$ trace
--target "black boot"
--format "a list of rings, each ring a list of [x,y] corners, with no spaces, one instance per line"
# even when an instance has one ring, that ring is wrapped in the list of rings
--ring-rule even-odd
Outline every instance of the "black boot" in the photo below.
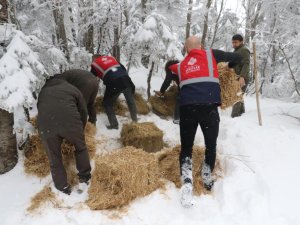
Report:
[[[70,195],[72,191],[71,187],[70,186],[69,184],[68,186],[62,189],[61,192],[63,192],[65,194]]]
[[[109,128],[109,130],[114,129],[118,130],[118,125],[108,125],[106,126],[108,130]]]
[[[242,113],[243,108],[242,110],[244,103],[242,102],[238,102],[234,104],[232,110],[231,117],[233,118],[241,116],[243,112]]]

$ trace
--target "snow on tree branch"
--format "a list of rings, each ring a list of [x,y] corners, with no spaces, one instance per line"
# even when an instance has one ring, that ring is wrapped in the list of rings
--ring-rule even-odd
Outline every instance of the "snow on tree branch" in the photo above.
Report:
[[[37,55],[29,47],[26,42],[26,37],[21,31],[16,31],[15,35],[8,46],[7,51],[4,55],[0,60],[0,108],[13,113],[15,109],[21,106],[28,108],[32,106],[35,101],[33,93],[38,91],[44,83],[48,75],[44,67],[40,62]]]

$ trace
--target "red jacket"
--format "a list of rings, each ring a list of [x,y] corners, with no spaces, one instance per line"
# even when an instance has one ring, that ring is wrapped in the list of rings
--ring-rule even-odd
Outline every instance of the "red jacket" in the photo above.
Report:
[[[219,78],[216,59],[213,54],[212,50],[205,50],[195,49],[190,51],[183,61],[176,66],[171,66],[170,68],[173,73],[178,74],[179,80],[179,84],[181,91],[180,93],[181,99],[180,105],[197,104],[208,104],[213,103],[220,104],[221,101],[220,96],[220,91]]]
[[[101,56],[97,58],[96,58],[93,62],[91,66],[96,71],[98,78],[99,76],[102,80],[104,77],[104,76],[114,68],[120,67],[120,65],[119,63],[114,57],[110,56]]]
[[[180,87],[188,84],[202,82],[210,82],[219,83],[219,76],[217,67],[217,63],[213,55],[212,50],[205,50],[193,49],[186,57],[178,66],[177,70],[173,69],[174,73],[178,74],[180,82]]]

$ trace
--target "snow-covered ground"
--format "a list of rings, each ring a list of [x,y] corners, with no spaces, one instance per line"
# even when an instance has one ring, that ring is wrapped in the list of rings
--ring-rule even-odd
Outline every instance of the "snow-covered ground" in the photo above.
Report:
[[[66,206],[58,209],[49,204],[43,207],[39,213],[31,215],[26,212],[31,197],[51,181],[50,176],[42,180],[24,174],[22,152],[20,152],[20,160],[16,167],[8,173],[0,176],[0,225],[50,225],[55,224],[70,225],[108,225],[112,224],[129,225],[164,225],[168,224],[177,225],[213,224],[232,225],[267,225],[300,225],[299,209],[300,195],[300,182],[298,173],[300,169],[300,104],[270,99],[262,99],[263,126],[258,126],[255,99],[251,97],[246,97],[246,114],[239,118],[234,119],[230,118],[230,110],[220,112],[221,117],[220,132],[218,143],[218,151],[224,171],[224,178],[217,181],[211,195],[204,195],[195,198],[196,205],[190,209],[185,209],[180,205],[179,198],[180,192],[171,182],[165,191],[159,190],[144,198],[136,200],[128,206],[126,211],[91,211],[83,202],[87,196],[74,193],[69,197],[59,193],[58,198],[64,201]],[[120,131],[108,131],[105,127],[107,120],[105,114],[100,114],[97,120],[98,136],[105,140],[98,148],[98,152],[111,151],[121,146],[119,140]],[[164,131],[164,139],[171,147],[179,143],[179,126],[151,114],[147,116],[140,116],[140,121],[152,121]],[[138,87],[145,87],[145,71],[132,71],[132,76]],[[156,90],[162,81],[162,77],[156,76],[153,81],[153,86]],[[202,145],[203,141],[202,135],[199,129],[196,139],[195,144]],[[119,117],[121,123],[127,122],[129,118]]]

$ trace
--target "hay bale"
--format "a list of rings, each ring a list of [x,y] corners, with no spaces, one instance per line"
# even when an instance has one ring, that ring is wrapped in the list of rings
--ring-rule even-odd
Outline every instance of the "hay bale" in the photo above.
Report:
[[[26,174],[34,175],[40,178],[46,177],[50,172],[49,162],[45,151],[40,138],[38,135],[32,135],[26,145],[24,151],[25,155],[24,166]],[[64,165],[67,172],[68,177],[68,181],[72,186],[78,183],[76,168],[75,167],[75,158],[73,153],[75,149],[72,145],[68,143],[64,140],[64,141],[61,147],[62,151]],[[89,155],[91,160],[95,156],[96,148],[97,143],[95,139],[96,129],[94,125],[90,123],[87,123],[85,131],[85,137]]]
[[[128,112],[128,110],[126,106],[121,102],[119,98],[118,98],[115,103],[114,106],[114,110],[116,114],[117,115],[121,116],[125,116],[126,112]],[[98,96],[95,101],[96,112],[99,113],[105,113],[105,110],[103,106],[103,96]]]
[[[147,103],[144,99],[141,94],[135,93],[134,98],[135,96],[135,101],[137,109],[138,114],[146,115],[149,114],[150,110],[150,108]]]
[[[141,148],[148,152],[155,152],[160,151],[163,147],[164,143],[163,142],[163,133],[154,123],[150,122],[146,122],[144,123],[138,123],[124,124],[121,133],[121,140],[123,145],[126,146],[133,146],[137,148]]]
[[[127,147],[115,152],[102,156],[98,156],[95,160],[95,168],[92,175],[91,184],[88,192],[89,196],[86,204],[93,210],[99,210],[117,208],[124,206],[130,203],[130,202],[138,197],[144,197],[162,186],[163,184],[160,180],[160,175],[156,158],[152,155],[141,150],[131,147]]]
[[[164,97],[152,96],[150,97],[149,101],[152,107],[153,112],[159,116],[165,117],[172,116],[173,116],[176,103],[176,99],[178,94],[178,87],[175,85],[173,85],[166,91]]]
[[[157,153],[155,155],[158,160],[159,167],[161,175],[161,177],[174,183],[178,189],[181,187],[180,173],[179,162],[179,157],[181,146],[177,146],[172,149],[167,149]],[[194,146],[193,151],[193,177],[194,195],[200,195],[204,193],[208,193],[203,186],[203,183],[200,175],[200,171],[204,157],[205,149],[204,147]],[[215,174],[219,169],[219,164],[218,162],[216,168],[214,171]]]
[[[237,76],[235,72],[231,69],[228,69],[226,63],[219,63],[218,66],[219,75],[221,90],[221,97],[222,103],[221,108],[224,109],[233,105],[237,102],[242,101],[243,99],[242,91],[240,87],[239,83],[237,80]]]
[[[30,205],[27,209],[28,212],[32,213],[36,211],[48,202],[50,202],[55,206],[57,206],[59,203],[55,195],[51,190],[50,186],[45,186],[41,191],[34,195],[31,199]]]

